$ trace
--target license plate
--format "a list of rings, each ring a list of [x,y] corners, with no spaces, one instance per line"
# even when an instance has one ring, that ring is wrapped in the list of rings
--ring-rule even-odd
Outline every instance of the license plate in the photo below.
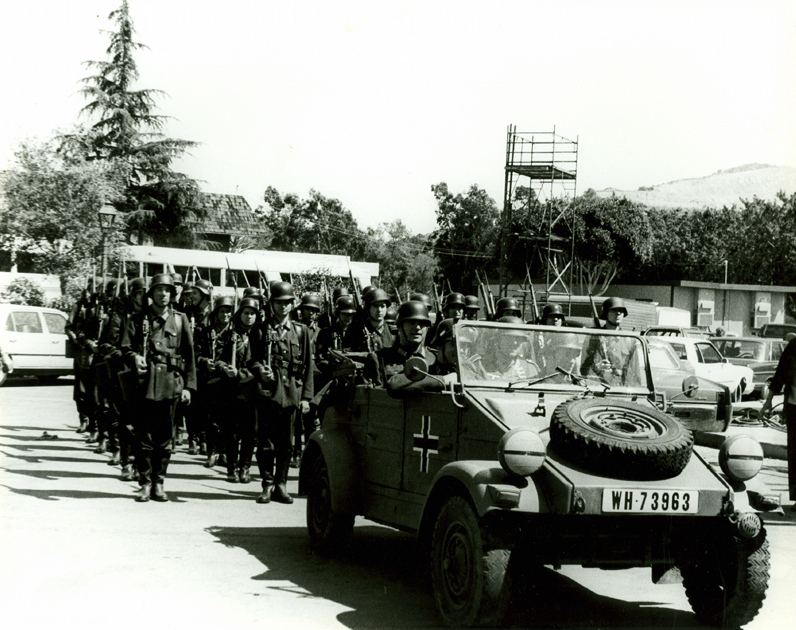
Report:
[[[602,512],[625,513],[683,514],[695,514],[698,510],[699,491],[667,490],[615,489],[604,489],[602,497]]]

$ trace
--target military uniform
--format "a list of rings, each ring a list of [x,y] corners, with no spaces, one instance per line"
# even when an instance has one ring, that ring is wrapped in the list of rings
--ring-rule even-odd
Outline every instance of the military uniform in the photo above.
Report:
[[[162,486],[170,459],[174,417],[177,404],[184,388],[195,392],[197,384],[193,344],[190,327],[187,317],[168,306],[160,317],[150,306],[129,319],[123,333],[122,347],[126,360],[135,368],[135,356],[145,356],[147,367],[135,405],[135,431],[139,441],[139,450],[136,463],[143,496],[153,483],[162,491]]]
[[[356,321],[352,323],[346,331],[344,339],[344,346],[353,352],[376,352],[383,348],[388,348],[394,345],[394,336],[386,322],[382,322],[382,329],[376,329],[369,319],[366,321]]]

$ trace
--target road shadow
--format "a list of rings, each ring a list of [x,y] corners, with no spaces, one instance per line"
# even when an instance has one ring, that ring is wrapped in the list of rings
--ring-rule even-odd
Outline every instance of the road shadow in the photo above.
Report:
[[[108,492],[85,491],[73,490],[55,490],[51,489],[39,490],[23,489],[11,487],[3,484],[2,486],[11,492],[20,495],[48,501],[55,501],[68,498],[77,499],[117,499],[115,498],[133,499],[136,487],[130,487],[127,492],[112,493]]]
[[[3,388],[37,387],[66,386],[74,386],[74,377],[61,377],[54,380],[41,380],[33,376],[23,377],[9,376],[3,384]]]
[[[349,628],[441,628],[429,578],[425,569],[427,559],[422,558],[414,537],[390,529],[374,526],[355,527],[353,542],[347,554],[332,558],[315,555],[309,552],[306,528],[239,528],[212,527],[207,530],[226,546],[243,549],[264,565],[266,571],[251,578],[262,583],[264,589],[284,589],[285,580],[295,585],[290,591],[332,601],[352,610],[338,614],[337,620]],[[693,614],[669,607],[664,601],[626,601],[600,595],[551,569],[543,568],[535,572],[532,584],[519,589],[506,620],[508,627],[559,628],[702,628]]]
[[[24,455],[9,453],[4,451],[0,451],[4,457],[12,458],[23,461],[27,463],[35,464],[45,462],[79,463],[85,463],[87,458],[51,456],[44,457],[32,455]]]

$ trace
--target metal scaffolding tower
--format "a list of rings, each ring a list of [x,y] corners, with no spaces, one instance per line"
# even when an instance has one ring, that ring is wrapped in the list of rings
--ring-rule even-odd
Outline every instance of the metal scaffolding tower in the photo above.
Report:
[[[573,199],[576,195],[578,152],[578,140],[571,140],[557,134],[554,127],[552,132],[518,132],[515,125],[509,125],[507,133],[502,231],[500,243],[500,294],[505,296],[509,280],[506,276],[506,263],[513,241],[519,239],[535,241],[535,251],[539,251],[546,263],[546,282],[548,295],[560,283],[565,294],[570,292],[563,275],[569,269],[571,278],[571,259],[564,265],[560,255],[567,244],[554,237],[552,232],[556,223],[564,218],[570,203],[564,203],[558,208],[544,202],[557,198],[567,200]],[[543,214],[538,233],[530,235],[512,234],[511,229],[514,210],[526,210],[530,204],[540,204]],[[518,200],[517,189],[523,182],[527,179],[526,185],[530,192]],[[551,285],[551,274],[556,274]],[[569,244],[572,251],[574,242]]]

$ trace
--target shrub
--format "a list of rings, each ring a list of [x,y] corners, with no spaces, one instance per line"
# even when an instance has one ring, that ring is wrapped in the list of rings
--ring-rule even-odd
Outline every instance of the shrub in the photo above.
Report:
[[[45,306],[45,294],[42,288],[36,283],[29,279],[24,277],[20,277],[11,282],[2,295],[2,300],[12,304],[35,306]]]

